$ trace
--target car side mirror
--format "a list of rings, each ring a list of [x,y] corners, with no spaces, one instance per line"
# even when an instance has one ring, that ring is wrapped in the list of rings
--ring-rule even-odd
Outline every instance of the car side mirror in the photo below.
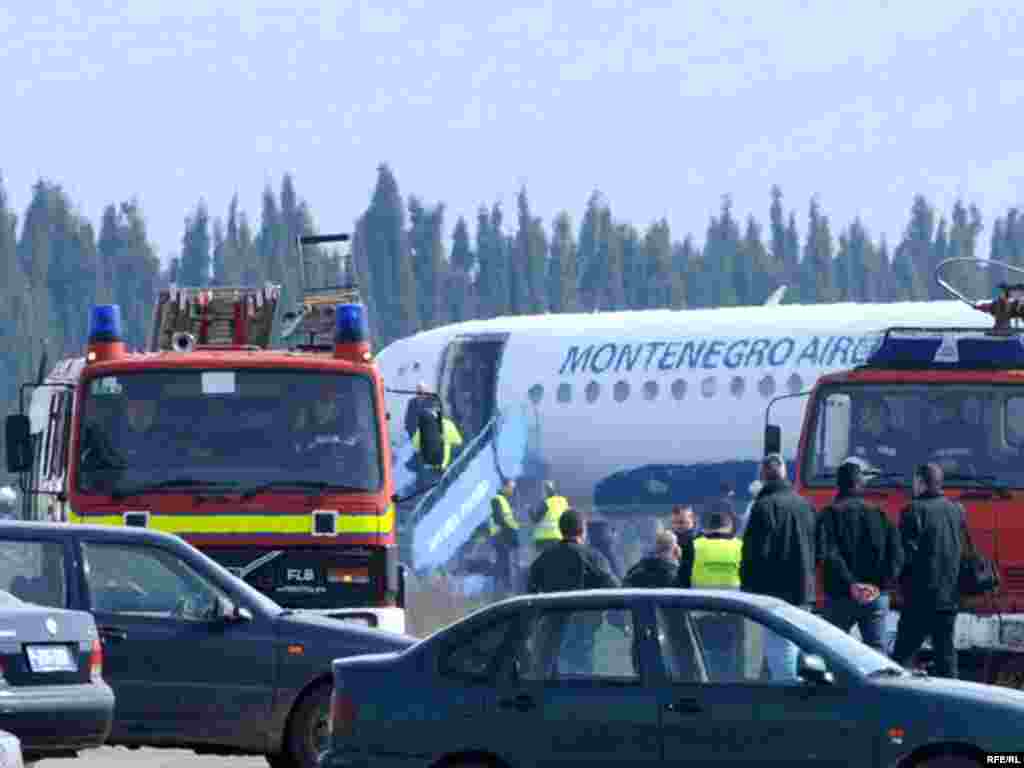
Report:
[[[5,440],[7,472],[14,474],[18,474],[30,471],[33,463],[32,458],[30,422],[28,417],[23,414],[9,414],[5,422]]]
[[[830,685],[834,683],[834,676],[828,669],[825,661],[820,655],[814,654],[801,654],[798,661],[797,674],[798,678],[805,682],[814,684],[825,685]]]
[[[426,409],[419,414],[418,422],[419,430],[419,446],[420,458],[424,464],[432,466],[441,466],[444,458],[443,425],[442,418],[439,412],[432,409]]]
[[[765,426],[764,439],[764,455],[774,454],[781,454],[781,448],[782,438],[780,426],[773,424],[769,424]]]

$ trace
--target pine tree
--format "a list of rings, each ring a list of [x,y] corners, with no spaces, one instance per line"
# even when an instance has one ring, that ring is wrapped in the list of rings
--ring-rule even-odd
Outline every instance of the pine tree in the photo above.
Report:
[[[569,313],[578,311],[577,290],[577,272],[578,262],[571,218],[567,212],[563,211],[556,216],[551,243],[551,255],[548,265],[548,301],[552,312]]]

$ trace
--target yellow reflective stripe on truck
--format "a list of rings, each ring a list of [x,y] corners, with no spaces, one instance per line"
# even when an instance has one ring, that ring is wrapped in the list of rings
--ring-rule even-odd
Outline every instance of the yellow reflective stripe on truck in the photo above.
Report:
[[[147,528],[175,534],[187,533],[204,534],[313,534],[313,519],[310,513],[296,514],[264,515],[202,515],[180,514],[158,515],[150,514]],[[335,526],[336,535],[390,533],[394,526],[394,506],[390,504],[384,515],[346,515],[339,512]],[[82,515],[69,511],[69,521],[78,523],[102,525],[124,525],[124,515]]]

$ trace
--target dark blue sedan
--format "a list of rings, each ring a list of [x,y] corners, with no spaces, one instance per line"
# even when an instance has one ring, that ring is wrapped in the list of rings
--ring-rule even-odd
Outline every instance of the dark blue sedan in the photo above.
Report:
[[[550,768],[572,765],[629,766],[672,764],[731,766],[974,766],[986,751],[1024,749],[1024,692],[912,674],[816,616],[771,598],[730,591],[668,590],[608,590],[518,597],[490,606],[440,631],[404,652],[335,660],[330,749],[321,756],[321,768],[467,768],[536,766]]]

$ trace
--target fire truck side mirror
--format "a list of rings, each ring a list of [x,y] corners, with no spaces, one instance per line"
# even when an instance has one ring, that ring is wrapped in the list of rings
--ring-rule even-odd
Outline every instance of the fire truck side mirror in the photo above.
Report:
[[[773,424],[769,424],[765,426],[764,441],[764,455],[775,453],[781,453],[781,427]]]
[[[418,421],[420,441],[420,458],[424,464],[432,466],[441,466],[444,458],[443,425],[440,413],[433,409],[428,408],[420,412]]]
[[[15,474],[29,471],[32,467],[32,458],[30,424],[29,418],[23,414],[12,414],[7,416],[5,424],[5,442],[7,471]]]

